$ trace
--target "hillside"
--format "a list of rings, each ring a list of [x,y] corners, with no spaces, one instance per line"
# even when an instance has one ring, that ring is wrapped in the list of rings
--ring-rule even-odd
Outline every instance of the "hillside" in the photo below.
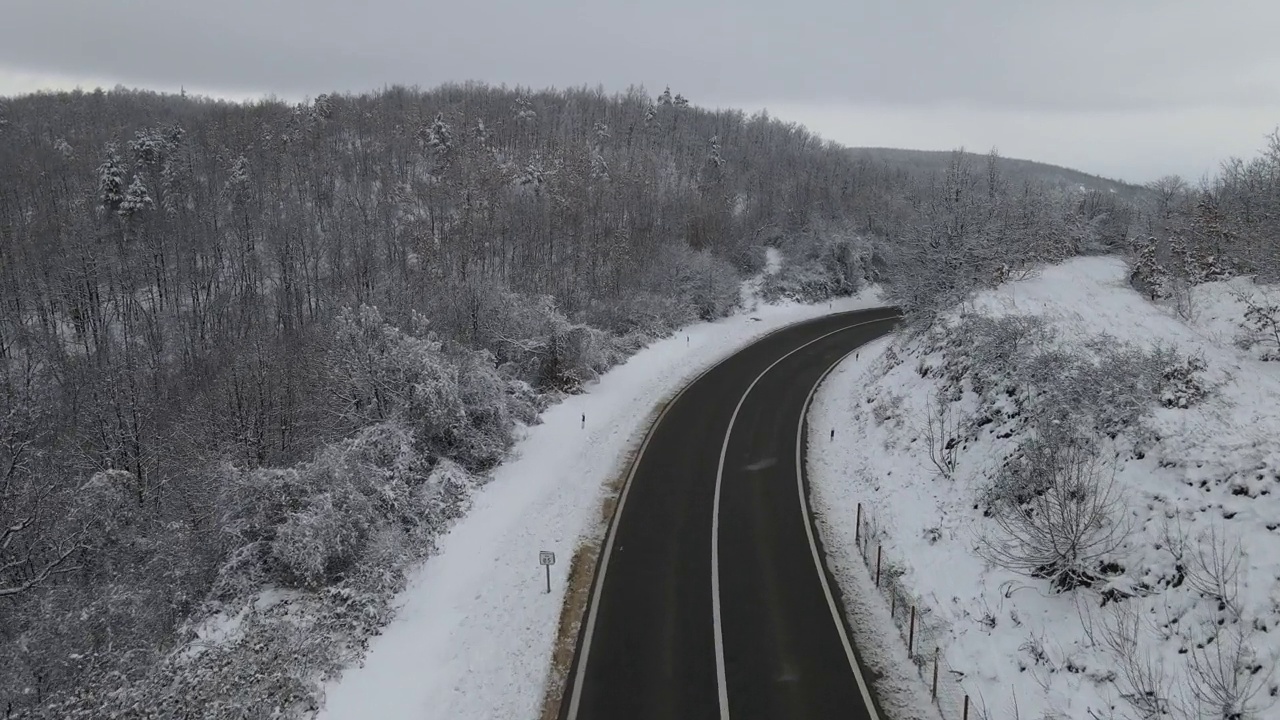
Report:
[[[1073,192],[1081,188],[1116,194],[1128,202],[1135,203],[1145,202],[1151,199],[1149,191],[1142,186],[1105,178],[1060,166],[1028,160],[1003,157],[999,157],[997,162],[1001,173],[1011,182],[1018,184],[1026,182],[1036,183],[1066,191]],[[849,148],[849,153],[855,158],[872,160],[915,174],[933,174],[943,171],[949,162],[952,151],[931,151],[870,147]]]
[[[507,460],[519,436],[557,402],[590,388],[606,370],[684,327],[732,315],[743,305],[742,280],[764,268],[768,245],[787,261],[747,294],[817,303],[882,282],[888,298],[920,318],[1027,265],[1121,246],[1137,214],[1120,200],[1018,186],[982,172],[966,155],[934,175],[909,176],[877,162],[861,162],[798,127],[735,111],[703,111],[678,93],[547,91],[452,84],[428,91],[394,88],[363,95],[323,95],[306,104],[234,103],[137,91],[46,93],[0,101],[0,533],[0,706],[16,717],[98,718],[144,706],[160,716],[231,718],[305,714],[323,702],[323,681],[362,658],[367,644],[397,613],[397,595]]]
[[[1171,718],[1227,717],[1248,720],[1275,716],[1280,654],[1280,557],[1276,540],[1280,470],[1280,368],[1274,363],[1277,335],[1250,321],[1249,307],[1269,306],[1274,324],[1276,290],[1244,278],[1198,284],[1190,290],[1192,312],[1179,316],[1180,303],[1153,303],[1128,286],[1128,268],[1117,258],[1088,258],[1046,268],[1036,276],[979,293],[925,333],[900,335],[845,363],[820,391],[809,423],[823,430],[810,437],[810,462],[819,525],[847,595],[874,591],[857,565],[882,566],[881,587],[905,638],[913,634],[927,685],[936,647],[941,669],[940,709],[945,718],[958,718],[967,694],[978,717]],[[829,443],[826,427],[857,442]]]

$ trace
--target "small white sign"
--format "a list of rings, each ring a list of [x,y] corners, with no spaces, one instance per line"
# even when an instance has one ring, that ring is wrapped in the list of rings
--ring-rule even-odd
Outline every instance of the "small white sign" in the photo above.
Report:
[[[555,564],[555,556],[553,552],[547,551],[539,551],[539,565],[548,566]]]

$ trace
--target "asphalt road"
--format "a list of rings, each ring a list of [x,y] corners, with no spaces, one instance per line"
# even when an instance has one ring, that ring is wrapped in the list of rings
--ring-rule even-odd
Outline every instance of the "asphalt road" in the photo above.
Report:
[[[725,360],[689,385],[666,410],[651,431],[631,472],[602,554],[560,713],[561,720],[808,718],[877,719],[839,611],[839,591],[827,573],[811,526],[799,475],[803,411],[816,382],[845,354],[893,329],[893,310],[880,309],[833,315],[778,331]]]

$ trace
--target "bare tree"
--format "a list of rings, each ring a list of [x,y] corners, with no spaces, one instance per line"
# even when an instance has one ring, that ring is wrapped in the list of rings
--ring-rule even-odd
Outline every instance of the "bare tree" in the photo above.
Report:
[[[953,478],[957,463],[960,444],[963,421],[953,409],[951,404],[935,392],[926,402],[926,421],[924,430],[930,460],[942,477],[949,480]]]
[[[1186,181],[1178,175],[1165,175],[1147,184],[1148,189],[1155,194],[1157,206],[1157,212],[1160,217],[1166,219],[1172,216],[1177,206],[1177,201],[1187,193],[1188,187]]]
[[[1210,526],[1207,536],[1200,538],[1191,557],[1191,563],[1187,573],[1187,583],[1201,594],[1218,602],[1220,612],[1226,612],[1231,619],[1240,618],[1239,595],[1239,574],[1242,556],[1239,540],[1229,540],[1225,531],[1218,523]]]
[[[1091,444],[1074,436],[1054,437],[1041,436],[1023,446],[1021,460],[1011,464],[1007,481],[1022,487],[1022,494],[1007,496],[994,510],[1000,533],[983,537],[979,549],[993,563],[1033,577],[1047,578],[1055,590],[1063,591],[1093,584],[1099,562],[1123,543],[1130,529],[1124,518],[1122,497],[1115,483],[1115,467],[1099,458]]]
[[[1101,627],[1101,635],[1106,646],[1113,654],[1118,670],[1121,695],[1135,710],[1143,720],[1166,717],[1176,711],[1173,693],[1173,679],[1169,674],[1161,657],[1143,646],[1141,642],[1144,630],[1142,613],[1137,600],[1113,603],[1110,615],[1104,618]]]
[[[1200,717],[1215,720],[1259,720],[1272,703],[1262,692],[1270,682],[1275,669],[1258,656],[1255,650],[1248,642],[1243,630],[1235,625],[1217,632],[1208,642],[1198,646],[1187,654],[1188,688]]]

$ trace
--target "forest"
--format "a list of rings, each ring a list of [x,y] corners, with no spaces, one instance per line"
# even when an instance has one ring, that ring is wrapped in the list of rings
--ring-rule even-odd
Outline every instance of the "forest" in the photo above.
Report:
[[[0,706],[8,717],[262,717],[264,705],[286,717],[318,706],[318,682],[353,661],[391,612],[391,598],[511,446],[518,427],[651,341],[682,326],[735,312],[740,281],[762,268],[765,246],[782,250],[785,270],[766,287],[771,296],[812,302],[879,283],[912,321],[922,323],[971,292],[1045,263],[1083,254],[1130,252],[1140,259],[1134,281],[1161,297],[1217,272],[1280,272],[1280,139],[1255,161],[1232,161],[1199,187],[1165,177],[1132,202],[1113,193],[1006,179],[997,156],[953,152],[942,171],[920,171],[851,151],[766,114],[703,110],[672,91],[526,90],[471,84],[245,104],[125,89],[45,93],[0,101]],[[218,626],[244,621],[234,641],[221,642]]]

